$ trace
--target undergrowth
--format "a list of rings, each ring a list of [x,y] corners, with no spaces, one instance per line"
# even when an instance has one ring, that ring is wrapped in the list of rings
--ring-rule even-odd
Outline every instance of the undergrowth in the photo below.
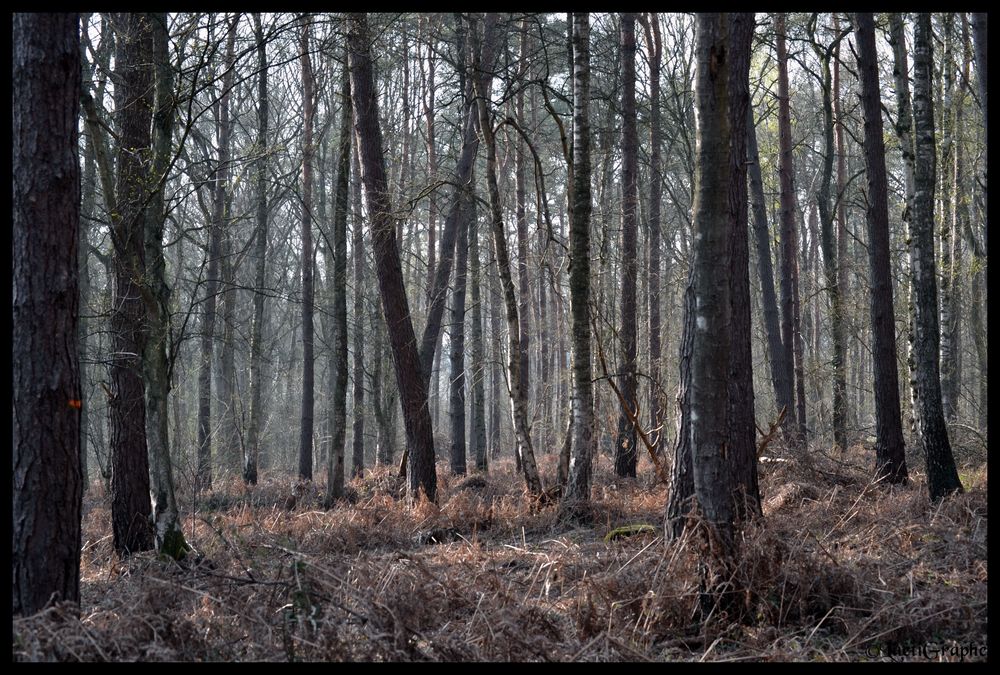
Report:
[[[615,479],[606,457],[597,464],[592,495],[592,526],[571,525],[558,520],[558,505],[532,503],[510,462],[498,461],[484,477],[453,477],[439,464],[439,502],[407,506],[391,467],[375,467],[350,485],[350,499],[327,511],[321,508],[325,486],[264,474],[260,485],[247,489],[236,478],[220,481],[208,495],[180,494],[184,534],[194,551],[181,563],[162,560],[150,551],[119,560],[111,546],[109,498],[96,483],[85,496],[80,608],[66,603],[13,622],[13,659],[37,661],[202,660],[220,661],[619,660],[984,660],[987,641],[987,467],[962,466],[966,492],[931,505],[923,476],[917,473],[904,488],[870,484],[871,457],[858,447],[848,460],[822,455],[760,465],[765,518],[745,525],[739,538],[740,560],[730,581],[739,594],[739,613],[700,610],[699,562],[704,547],[697,534],[666,542],[662,526],[667,490],[650,479]],[[541,460],[543,475],[555,475],[554,455]]]

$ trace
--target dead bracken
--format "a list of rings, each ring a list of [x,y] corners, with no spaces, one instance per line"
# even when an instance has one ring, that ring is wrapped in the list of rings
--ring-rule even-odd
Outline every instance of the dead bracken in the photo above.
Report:
[[[738,623],[720,611],[699,616],[698,538],[664,542],[662,527],[667,488],[634,480],[615,483],[607,458],[598,463],[593,494],[594,526],[560,525],[556,505],[533,507],[510,461],[497,462],[474,490],[441,470],[439,505],[423,501],[411,508],[396,495],[390,467],[377,467],[352,484],[358,500],[322,511],[323,485],[302,486],[293,511],[283,509],[294,481],[265,477],[256,488],[246,489],[235,479],[218,482],[213,503],[228,505],[224,510],[196,511],[190,494],[180,493],[186,533],[196,553],[179,565],[145,552],[120,561],[112,551],[108,499],[96,485],[85,502],[80,609],[64,604],[13,622],[13,657],[19,661],[208,661],[699,660],[923,660],[920,650],[902,647],[931,644],[937,659],[985,659],[987,616],[987,468],[967,469],[967,491],[931,505],[920,474],[905,488],[872,486],[864,469],[872,458],[863,455],[850,464],[817,457],[809,465],[793,461],[776,465],[761,476],[766,518],[743,529],[742,561],[732,580],[741,590],[746,617]],[[657,533],[604,538],[619,527],[656,522]],[[539,462],[544,476],[554,476],[554,455]],[[979,644],[978,656],[962,649]]]

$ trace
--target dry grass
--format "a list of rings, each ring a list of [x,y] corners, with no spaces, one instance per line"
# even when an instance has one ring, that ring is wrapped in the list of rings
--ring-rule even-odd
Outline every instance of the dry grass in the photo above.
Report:
[[[423,502],[410,509],[397,496],[399,484],[389,469],[377,468],[352,485],[353,502],[322,511],[323,485],[296,485],[289,479],[268,478],[250,491],[236,481],[220,484],[195,513],[189,495],[182,495],[185,533],[198,553],[181,566],[145,552],[120,561],[111,549],[109,501],[96,485],[86,496],[83,538],[81,609],[63,605],[13,622],[14,660],[261,660],[518,660],[868,660],[885,657],[893,647],[932,644],[931,657],[957,661],[959,645],[987,645],[987,468],[963,468],[967,492],[931,506],[922,475],[902,489],[869,485],[866,474],[872,460],[858,448],[849,463],[818,455],[811,461],[762,465],[766,518],[743,529],[741,563],[733,573],[743,619],[719,611],[699,612],[699,537],[668,543],[654,531],[604,542],[604,534],[624,524],[653,523],[660,534],[667,489],[642,480],[615,480],[605,459],[598,466],[593,492],[592,527],[560,525],[556,506],[531,507],[510,463],[495,464],[486,480],[451,478],[439,465],[439,505]],[[542,470],[554,475],[553,457],[542,457]]]

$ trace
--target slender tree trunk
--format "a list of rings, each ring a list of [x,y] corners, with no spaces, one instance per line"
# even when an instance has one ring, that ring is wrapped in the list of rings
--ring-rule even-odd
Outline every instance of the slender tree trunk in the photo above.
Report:
[[[636,283],[638,172],[638,138],[635,93],[635,14],[624,13],[621,20],[622,116],[623,121],[622,218],[622,249],[623,275],[620,334],[621,340],[620,367],[622,396],[629,411],[622,410],[619,416],[617,440],[615,450],[615,471],[617,475],[635,477],[637,461],[636,431],[631,418],[638,415],[636,371],[636,326],[637,320]]]
[[[352,210],[353,216],[352,245],[354,260],[354,298],[353,307],[354,329],[353,333],[354,349],[353,355],[352,442],[352,477],[362,478],[364,470],[365,428],[364,348],[365,344],[364,320],[366,299],[365,288],[365,255],[364,251],[360,172],[358,148],[356,142],[352,154]]]
[[[591,173],[589,107],[590,100],[589,33],[589,13],[576,13],[573,19],[573,162],[571,182],[570,265],[569,274],[572,326],[572,421],[573,438],[568,480],[563,499],[565,512],[570,515],[580,513],[589,501],[594,445],[593,441],[594,409],[591,369],[590,282],[590,259]]]
[[[748,108],[747,135],[747,155],[751,208],[753,215],[753,225],[762,293],[762,310],[767,341],[771,379],[778,410],[784,409],[791,415],[793,405],[792,384],[788,377],[791,370],[785,362],[787,352],[782,343],[781,328],[773,278],[773,269],[771,255],[771,236],[768,229],[766,208],[756,131],[752,117],[752,110]]]
[[[907,56],[903,15],[893,12],[890,16],[890,42],[893,48],[894,60],[894,79],[897,104],[897,119],[895,130],[900,142],[904,171],[905,205],[902,218],[907,230],[907,237],[912,240],[913,232],[913,225],[912,221],[915,195],[915,162],[912,132],[913,126]],[[915,324],[916,287],[911,277],[908,289],[908,313],[907,358],[912,417],[911,422],[911,429],[916,430],[920,407],[917,383],[915,348],[916,329]],[[909,249],[910,266],[911,270],[917,265],[913,256],[914,250],[912,245]]]
[[[450,423],[451,429],[450,466],[452,473],[459,475],[466,475],[465,400],[465,385],[466,379],[465,362],[465,343],[464,322],[466,303],[466,281],[468,265],[468,245],[469,215],[471,211],[471,197],[465,200],[462,222],[459,226],[457,246],[457,263],[453,296],[451,333]]]
[[[675,445],[669,497],[667,507],[665,528],[667,537],[678,540],[688,526],[688,518],[694,504],[694,489],[691,446],[691,360],[694,340],[695,302],[692,265],[689,269],[688,279],[684,294],[684,314],[681,343],[679,349],[679,389],[677,399],[678,407],[677,440]]]
[[[530,333],[531,329],[530,298],[530,289],[528,281],[528,240],[526,206],[526,157],[523,139],[518,135],[514,143],[515,187],[515,215],[517,239],[517,251],[519,344],[518,345],[520,390],[526,412],[530,407]],[[520,25],[520,51],[518,77],[523,78],[527,70],[528,46],[528,28],[526,18]],[[523,128],[524,124],[524,91],[521,87],[515,96],[514,102],[516,123]]]
[[[848,317],[847,310],[851,302],[851,296],[848,273],[853,263],[848,253],[848,238],[846,201],[847,178],[846,155],[844,137],[844,118],[841,106],[840,69],[841,42],[839,40],[834,49],[833,78],[833,110],[835,127],[837,163],[837,200],[836,204],[837,222],[837,283],[841,309],[841,333],[842,367],[845,405],[844,422],[845,426],[851,426],[851,420],[855,418],[850,408],[846,388],[846,361],[848,357]],[[834,28],[839,34],[840,28],[839,15],[834,13]],[[849,436],[846,442],[850,443]]]
[[[423,376],[403,280],[398,248],[393,229],[392,209],[389,199],[371,56],[371,40],[365,14],[353,13],[348,17],[352,101],[354,108],[355,129],[358,136],[363,175],[372,221],[373,244],[385,322],[390,337],[397,384],[400,394],[408,447],[411,453],[411,466],[409,471],[410,499],[415,500],[421,490],[431,502],[436,499],[436,478],[434,445],[427,396],[427,384]]]
[[[115,288],[111,319],[113,360],[111,370],[112,523],[114,548],[120,555],[151,549],[154,544],[150,518],[150,488],[145,419],[145,388],[142,376],[142,356],[146,347],[145,317],[142,280],[145,269],[144,250],[144,203],[146,198],[145,179],[149,174],[153,96],[152,33],[147,14],[124,14],[118,18],[116,70],[119,76],[115,99],[119,138],[116,193],[117,217],[112,214]]]
[[[987,22],[987,13],[972,13],[972,20],[975,60],[982,113],[983,113],[983,146],[988,149],[988,97]],[[981,183],[983,187],[983,212],[988,214],[987,168],[988,156],[984,160],[984,168]],[[984,252],[986,249],[986,239],[984,235]],[[984,293],[988,291],[985,287]]]
[[[785,32],[785,14],[778,14],[775,23],[777,44],[778,80],[779,172],[781,211],[781,315],[781,332],[784,357],[781,361],[785,369],[783,380],[789,383],[789,401],[792,405],[788,410],[783,426],[790,445],[800,448],[804,441],[801,424],[797,424],[796,391],[795,322],[797,253],[795,229],[795,218],[789,94]]]
[[[314,309],[312,223],[312,196],[313,188],[312,165],[315,149],[313,143],[313,132],[315,99],[310,50],[311,17],[306,14],[300,35],[300,57],[302,73],[304,108],[304,124],[302,182],[303,197],[302,214],[302,252],[301,259],[302,281],[302,301],[303,383],[299,451],[299,478],[307,480],[312,480],[314,420]]]
[[[649,57],[650,103],[650,137],[649,202],[649,263],[648,294],[649,335],[648,339],[650,387],[648,407],[653,446],[657,449],[661,434],[658,430],[662,423],[660,369],[661,350],[660,287],[661,209],[661,195],[663,182],[661,152],[662,139],[660,101],[660,76],[662,49],[658,14],[650,13],[648,19],[639,18],[644,27]]]
[[[876,456],[875,477],[890,483],[906,483],[907,477],[898,385],[892,279],[890,269],[889,231],[886,172],[874,23],[872,13],[856,13],[854,22],[859,55],[858,65],[864,121],[864,141],[868,190],[867,216],[869,239],[869,260],[872,290],[870,306],[871,311],[876,427]]]
[[[255,161],[256,215],[256,226],[254,246],[255,277],[250,348],[250,410],[247,440],[244,447],[243,480],[250,485],[256,485],[258,478],[258,465],[260,453],[260,429],[263,416],[262,403],[262,348],[265,296],[262,291],[266,280],[266,259],[268,228],[267,173],[269,106],[268,91],[268,65],[265,40],[259,12],[254,17],[255,36],[258,61],[258,124],[257,147],[258,156]]]
[[[333,339],[330,367],[333,374],[333,389],[329,422],[330,426],[331,442],[328,459],[326,506],[330,507],[334,501],[344,497],[346,424],[346,406],[348,371],[347,296],[347,222],[351,160],[351,139],[352,135],[350,75],[347,66],[348,49],[344,47],[344,66],[341,85],[341,113],[338,143],[338,159],[333,220],[333,253],[332,278],[328,281],[333,285],[332,299]]]
[[[82,489],[80,454],[81,397],[78,320],[79,312],[78,251],[80,231],[80,171],[78,157],[78,124],[81,86],[80,19],[77,13],[55,14],[14,13],[12,20],[12,175],[13,389],[12,516],[12,613],[28,617],[54,601],[79,602]]]
[[[958,240],[954,227],[954,145],[958,138],[953,132],[953,101],[956,96],[954,46],[954,13],[947,12],[942,15],[942,25],[944,52],[942,67],[943,92],[941,109],[940,142],[940,161],[942,215],[940,228],[941,274],[940,325],[940,358],[942,405],[946,419],[953,420],[957,414],[959,387],[959,374],[958,361],[960,350],[957,319],[958,307],[956,293],[958,287],[956,269],[953,253],[953,241]]]
[[[934,250],[934,195],[936,160],[934,129],[934,115],[931,93],[933,46],[930,14],[920,13],[914,31],[914,104],[913,108],[915,171],[915,191],[911,244],[916,265],[912,271],[916,298],[916,345],[917,381],[920,409],[918,425],[926,459],[929,492],[932,501],[962,489],[952,453],[942,407],[939,366],[939,335],[937,305],[936,268]]]
[[[528,488],[533,495],[540,495],[543,490],[533,452],[528,424],[526,393],[521,371],[520,334],[520,319],[511,270],[497,177],[496,141],[487,105],[490,92],[478,85],[476,89],[480,129],[487,147],[487,181],[490,199],[492,231],[495,255],[501,283],[508,331],[508,383],[510,390],[511,416],[518,445],[518,452]],[[487,26],[497,18],[491,14],[486,17]]]
[[[170,290],[166,283],[163,249],[164,211],[164,186],[171,155],[172,118],[174,113],[173,70],[169,58],[167,13],[154,13],[149,16],[148,27],[152,34],[152,49],[155,89],[155,106],[153,118],[151,179],[154,187],[146,207],[144,237],[146,269],[143,277],[149,299],[147,306],[148,341],[143,356],[143,374],[146,384],[146,417],[155,546],[160,553],[175,559],[182,559],[189,549],[182,534],[174,490],[168,433],[171,356],[167,353],[170,348]]]
[[[822,71],[822,104],[824,124],[824,150],[821,176],[819,182],[817,197],[821,231],[821,243],[823,255],[825,282],[831,305],[830,316],[833,350],[833,425],[835,445],[842,450],[846,450],[848,443],[846,430],[848,414],[846,362],[846,331],[844,323],[844,312],[839,258],[834,227],[835,208],[831,203],[831,188],[835,150],[834,129],[834,89],[830,64],[833,45],[825,49],[814,42],[814,48],[819,55]]]
[[[476,201],[472,199],[469,204],[469,212],[468,216],[472,314],[471,333],[471,369],[470,438],[469,454],[475,458],[476,470],[484,472],[488,471],[488,461],[486,431],[485,385],[486,367],[483,340],[483,321],[481,283],[481,269]]]

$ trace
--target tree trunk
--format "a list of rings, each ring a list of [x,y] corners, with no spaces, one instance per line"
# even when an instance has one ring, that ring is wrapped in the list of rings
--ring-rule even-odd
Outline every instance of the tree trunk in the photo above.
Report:
[[[488,460],[486,436],[485,382],[486,368],[483,340],[483,321],[481,283],[481,266],[479,248],[477,201],[473,199],[469,202],[468,225],[472,312],[471,335],[471,369],[470,438],[469,455],[474,456],[477,471],[487,472],[488,468]]]
[[[52,601],[79,602],[82,489],[80,454],[80,401],[78,252],[80,229],[80,171],[78,157],[78,118],[82,77],[78,13],[44,14],[15,13],[12,20],[13,222],[12,234],[13,330],[12,338],[13,404],[12,511],[12,614],[30,616]]]
[[[934,131],[934,116],[931,93],[933,46],[930,13],[920,13],[914,31],[914,99],[913,104],[915,172],[915,190],[911,244],[916,265],[912,271],[916,300],[916,339],[915,350],[920,411],[918,417],[918,425],[926,459],[929,493],[933,501],[953,492],[961,492],[962,488],[952,454],[942,407],[939,366],[939,337],[934,239],[934,198],[936,153]]]
[[[364,472],[365,424],[364,349],[365,342],[364,321],[366,301],[365,260],[361,203],[361,190],[359,156],[356,142],[352,154],[352,210],[353,216],[352,245],[354,260],[354,300],[353,307],[354,329],[353,333],[354,349],[353,357],[352,450],[352,477],[361,478]]]
[[[466,475],[465,400],[465,341],[464,326],[466,291],[466,281],[468,265],[468,241],[469,219],[472,209],[472,200],[471,195],[464,202],[463,216],[459,228],[457,247],[457,262],[453,300],[451,328],[450,426],[451,428],[450,467],[453,474]]]
[[[300,35],[300,56],[303,88],[304,124],[302,178],[303,203],[302,208],[302,253],[301,258],[302,294],[303,383],[299,448],[299,478],[307,480],[312,480],[314,420],[314,309],[312,225],[312,194],[313,190],[312,163],[315,151],[313,144],[313,132],[315,101],[314,86],[310,52],[311,17],[306,14]]]
[[[781,213],[781,315],[781,332],[784,357],[781,362],[785,369],[783,380],[789,382],[789,408],[783,425],[789,444],[800,449],[804,441],[801,424],[797,424],[796,391],[796,359],[794,346],[797,323],[795,319],[797,254],[795,226],[794,194],[787,57],[785,42],[785,14],[778,14],[775,23],[777,45],[778,79],[779,172]]]
[[[590,321],[590,257],[591,173],[589,107],[590,100],[589,33],[589,13],[575,13],[573,20],[573,164],[571,177],[570,254],[569,277],[572,325],[572,426],[573,438],[567,487],[563,496],[564,510],[568,515],[581,514],[590,499],[591,468],[594,449],[593,439],[594,411],[592,379]]]
[[[338,152],[338,160],[333,220],[333,277],[327,281],[332,285],[332,306],[333,336],[330,368],[333,374],[333,387],[330,418],[329,417],[331,441],[328,458],[326,505],[328,509],[336,499],[344,498],[346,423],[346,406],[348,371],[347,282],[347,222],[351,160],[351,138],[353,134],[351,123],[351,102],[350,77],[347,65],[348,54],[346,44],[344,50],[344,66],[341,85],[341,111]]]
[[[258,130],[256,150],[259,154],[255,161],[256,201],[256,226],[254,248],[255,275],[250,350],[250,407],[249,424],[244,452],[243,479],[248,485],[256,485],[258,478],[258,465],[260,454],[260,430],[263,416],[262,403],[262,348],[265,296],[262,290],[266,280],[266,259],[268,228],[267,173],[269,105],[267,76],[268,65],[264,35],[259,13],[254,13],[256,48],[258,59]]]
[[[404,285],[389,199],[371,56],[371,40],[365,15],[361,13],[351,13],[348,18],[352,99],[354,108],[355,129],[358,136],[364,182],[372,221],[373,244],[385,322],[390,337],[397,384],[401,400],[408,447],[411,453],[411,465],[409,473],[410,499],[415,501],[421,489],[432,502],[436,497],[436,478],[434,446],[427,397],[427,384],[423,375]]]
[[[636,376],[636,325],[637,321],[636,284],[638,173],[638,138],[635,93],[635,52],[635,14],[626,13],[621,16],[621,50],[623,138],[622,145],[623,158],[622,171],[622,253],[623,275],[620,334],[621,350],[619,372],[621,376],[621,390],[624,403],[630,410],[622,410],[619,416],[617,441],[615,448],[615,473],[619,476],[635,477],[637,461],[636,432],[632,419],[638,415]]]
[[[858,49],[858,65],[864,121],[864,142],[868,191],[867,219],[869,238],[869,262],[872,288],[870,302],[871,313],[876,427],[876,478],[895,484],[907,482],[907,471],[901,419],[896,358],[895,324],[890,259],[886,172],[874,23],[872,13],[856,13],[855,30]]]
[[[728,42],[730,155],[728,199],[731,259],[730,299],[731,303],[731,346],[728,376],[728,452],[731,464],[736,515],[740,519],[746,519],[762,514],[758,481],[753,372],[749,262],[747,172],[746,153],[748,113],[750,107],[749,78],[751,44],[754,28],[753,14],[735,13],[729,16]]]
[[[975,60],[982,113],[983,113],[983,146],[988,149],[988,101],[987,20],[987,13],[972,13],[972,20]],[[984,168],[981,182],[983,190],[984,213],[988,213],[987,172],[988,156],[984,158]],[[984,287],[984,294],[988,291]]]
[[[846,364],[846,336],[842,290],[838,254],[834,224],[835,209],[831,202],[831,187],[835,152],[833,86],[830,63],[832,51],[835,46],[823,47],[814,41],[813,46],[819,57],[822,70],[822,99],[824,139],[824,152],[817,196],[820,223],[825,282],[831,305],[830,316],[833,350],[833,426],[835,445],[843,451],[848,445],[846,426],[848,414]]]
[[[528,280],[528,239],[526,209],[526,157],[523,139],[518,135],[514,143],[515,187],[515,215],[517,239],[518,307],[519,335],[518,353],[520,361],[519,368],[520,390],[526,412],[531,407],[530,396],[530,333],[531,329],[530,300],[530,290]],[[528,28],[526,18],[520,25],[520,49],[518,76],[523,78],[527,70],[528,48]],[[520,88],[515,96],[514,102],[516,123],[523,129],[524,125],[524,89]]]
[[[782,343],[781,328],[773,278],[773,269],[771,255],[771,237],[768,229],[766,208],[756,131],[752,117],[752,109],[748,106],[747,137],[747,157],[751,206],[761,288],[762,311],[766,334],[772,386],[778,411],[785,408],[786,414],[791,415],[793,405],[792,384],[788,377],[791,370],[785,362],[787,352]]]
[[[684,316],[681,343],[679,349],[679,389],[677,397],[678,409],[678,430],[674,453],[669,497],[667,506],[665,530],[668,538],[679,539],[688,525],[688,517],[694,504],[694,489],[691,446],[691,360],[694,338],[695,302],[692,265],[689,269],[688,279],[684,294]]]
[[[541,494],[542,486],[533,452],[528,424],[526,393],[521,371],[520,336],[520,319],[511,270],[497,176],[496,141],[488,109],[489,91],[483,87],[481,79],[476,88],[480,129],[487,147],[487,174],[494,250],[501,283],[508,332],[508,385],[510,390],[511,416],[518,445],[518,453],[529,491],[536,496]],[[496,14],[489,14],[485,20],[488,32],[490,24],[497,20]]]
[[[905,203],[902,219],[907,231],[907,237],[913,239],[913,225],[912,221],[915,193],[913,127],[904,23],[902,15],[893,12],[890,16],[890,42],[893,48],[894,60],[894,67],[893,71],[897,104],[897,119],[895,130],[900,143],[904,172]],[[915,323],[916,287],[911,277],[908,290],[908,312],[907,359],[912,416],[911,427],[915,431],[920,408],[917,382],[915,349],[916,328]],[[910,267],[912,271],[917,264],[913,256],[914,250],[912,245],[909,249]]]
[[[662,171],[661,148],[662,142],[660,100],[660,76],[662,49],[658,14],[650,13],[648,20],[640,14],[640,21],[644,27],[649,57],[650,103],[650,137],[649,202],[649,256],[648,298],[649,334],[648,338],[650,389],[648,404],[652,446],[658,450],[661,436],[660,427],[662,423],[660,370],[661,348],[661,329],[660,310],[661,298],[660,283],[661,213]]]
[[[155,107],[153,119],[151,180],[154,187],[146,208],[144,238],[146,268],[143,277],[149,299],[147,306],[148,341],[143,356],[143,373],[146,384],[146,417],[155,546],[160,553],[175,559],[182,559],[189,550],[180,527],[179,514],[174,491],[168,432],[169,418],[168,398],[170,390],[172,361],[169,324],[170,292],[165,279],[165,262],[163,253],[164,207],[164,186],[171,157],[172,118],[174,113],[173,70],[169,58],[167,13],[150,14],[146,28],[152,33],[152,55],[155,80]]]
[[[141,281],[145,270],[144,249],[144,204],[147,197],[145,182],[151,170],[150,155],[153,95],[152,38],[148,15],[133,13],[119,17],[118,46],[116,68],[119,78],[115,98],[119,137],[116,196],[118,218],[112,214],[115,288],[111,319],[113,361],[111,367],[112,524],[114,549],[123,555],[152,548],[154,543],[150,519],[150,488],[145,419],[145,388],[142,376],[142,358],[146,345],[144,290]]]
[[[944,47],[944,56],[941,68],[943,84],[940,132],[941,136],[940,157],[942,220],[940,228],[941,275],[940,290],[940,360],[942,405],[946,419],[954,420],[957,414],[959,389],[959,371],[960,337],[958,332],[957,271],[954,258],[953,243],[958,238],[954,228],[954,146],[958,139],[953,124],[953,101],[956,96],[954,46],[954,13],[947,12],[942,14],[942,27]]]

